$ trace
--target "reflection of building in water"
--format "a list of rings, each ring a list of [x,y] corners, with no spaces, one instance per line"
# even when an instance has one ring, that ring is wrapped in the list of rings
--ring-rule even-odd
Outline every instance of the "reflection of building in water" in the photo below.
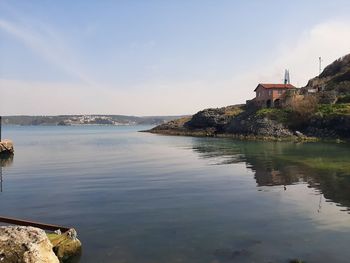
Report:
[[[271,169],[265,169],[261,167],[261,168],[255,170],[255,179],[258,186],[269,186],[286,185],[290,185],[297,182],[304,181],[304,175],[301,174],[296,171],[293,173],[287,169],[279,170],[273,168]]]
[[[10,166],[13,162],[13,154],[9,154],[11,155],[0,155],[0,192],[4,191],[3,190],[3,167]]]
[[[285,185],[285,177],[279,172],[281,171],[275,170],[269,171],[257,169],[255,173],[255,178],[258,185],[261,186],[281,185]]]

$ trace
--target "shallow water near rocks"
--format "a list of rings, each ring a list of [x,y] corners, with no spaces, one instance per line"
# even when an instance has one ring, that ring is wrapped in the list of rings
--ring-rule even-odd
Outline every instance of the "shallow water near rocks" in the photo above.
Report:
[[[345,144],[310,143],[304,144],[268,142],[247,142],[225,139],[164,136],[137,132],[148,128],[143,126],[127,127],[89,126],[63,127],[24,127],[4,126],[3,135],[15,142],[15,155],[13,159],[2,160],[2,191],[0,195],[0,205],[1,215],[75,227],[83,244],[83,252],[79,262],[126,262],[134,263],[193,262],[197,263],[242,262],[286,262],[295,258],[317,263],[327,262],[346,263],[350,262],[350,213],[350,146]]]

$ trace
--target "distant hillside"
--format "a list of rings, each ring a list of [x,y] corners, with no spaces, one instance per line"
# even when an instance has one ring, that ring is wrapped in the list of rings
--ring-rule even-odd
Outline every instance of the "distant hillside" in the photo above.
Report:
[[[2,121],[4,125],[158,125],[172,120],[177,119],[184,116],[153,116],[139,117],[135,116],[115,115],[61,115],[57,116],[4,116]]]

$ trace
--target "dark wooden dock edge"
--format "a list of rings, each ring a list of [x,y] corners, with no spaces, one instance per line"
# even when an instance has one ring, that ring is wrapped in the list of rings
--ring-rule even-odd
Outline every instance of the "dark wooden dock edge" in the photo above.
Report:
[[[38,222],[31,221],[25,220],[15,219],[17,218],[4,217],[0,216],[0,222],[8,224],[26,226],[30,226],[39,228],[44,230],[53,231],[59,230],[63,233],[68,231],[72,227],[67,227],[56,225],[50,224],[46,224]]]

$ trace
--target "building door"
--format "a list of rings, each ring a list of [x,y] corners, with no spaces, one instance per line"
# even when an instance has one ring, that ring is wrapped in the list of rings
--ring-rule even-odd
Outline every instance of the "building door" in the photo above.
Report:
[[[266,102],[266,106],[267,108],[271,108],[272,104],[271,106],[271,100],[267,100]]]

